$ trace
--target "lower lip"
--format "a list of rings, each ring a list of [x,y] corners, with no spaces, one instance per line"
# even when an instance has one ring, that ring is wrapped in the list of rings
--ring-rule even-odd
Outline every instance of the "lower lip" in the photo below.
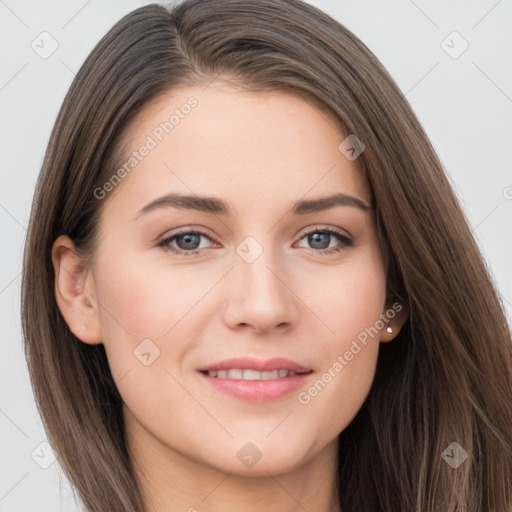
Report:
[[[199,372],[202,377],[212,386],[216,389],[227,394],[246,401],[255,402],[259,403],[278,399],[291,393],[297,390],[303,386],[306,379],[310,376],[312,372],[305,373],[279,379],[263,380],[253,380],[231,379],[212,377],[206,374]]]

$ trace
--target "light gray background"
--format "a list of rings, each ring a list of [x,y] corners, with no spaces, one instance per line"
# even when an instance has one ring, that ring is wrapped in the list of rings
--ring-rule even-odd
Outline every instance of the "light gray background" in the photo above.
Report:
[[[406,95],[431,139],[451,179],[504,300],[509,318],[512,313],[512,159],[510,151],[512,136],[512,0],[450,1],[317,0],[311,2],[332,15],[363,40],[388,69]],[[0,0],[0,33],[1,63],[0,69],[1,141],[0,222],[2,246],[0,273],[1,343],[3,356],[0,360],[1,383],[0,412],[0,512],[49,511],[77,511],[68,483],[57,463],[44,470],[30,456],[34,452],[46,460],[50,454],[39,444],[45,441],[45,434],[34,402],[22,349],[19,311],[21,256],[35,182],[56,114],[74,75],[93,46],[115,22],[132,9],[149,2],[112,0],[81,0],[48,2]],[[44,31],[48,31],[60,46],[49,58],[43,60],[30,45]],[[464,42],[453,35],[446,39],[455,30],[470,46],[457,58],[452,58],[445,49],[456,53]]]

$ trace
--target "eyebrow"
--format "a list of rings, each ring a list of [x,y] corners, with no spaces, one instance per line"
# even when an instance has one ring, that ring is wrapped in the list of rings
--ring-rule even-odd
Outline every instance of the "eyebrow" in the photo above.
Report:
[[[219,198],[211,197],[203,197],[195,195],[186,195],[175,193],[169,193],[147,204],[138,212],[137,217],[159,208],[170,207],[187,210],[195,210],[218,215],[229,215],[233,212],[231,206],[225,201]],[[337,206],[347,206],[356,208],[366,213],[373,208],[356,197],[341,193],[315,199],[304,200],[300,200],[295,203],[290,211],[293,215],[302,215],[311,213],[324,211]]]

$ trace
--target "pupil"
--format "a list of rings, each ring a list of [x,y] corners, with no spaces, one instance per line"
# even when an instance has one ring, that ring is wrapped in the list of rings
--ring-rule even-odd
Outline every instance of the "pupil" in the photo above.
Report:
[[[200,236],[196,234],[186,234],[176,238],[177,245],[182,249],[194,249],[198,248]]]
[[[313,248],[324,249],[328,247],[329,245],[330,238],[330,234],[326,233],[314,233],[309,235],[309,242]]]

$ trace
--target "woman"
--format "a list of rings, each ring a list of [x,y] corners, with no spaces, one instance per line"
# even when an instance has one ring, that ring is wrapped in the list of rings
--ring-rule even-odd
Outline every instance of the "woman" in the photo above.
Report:
[[[133,11],[116,24],[92,51],[73,82],[56,121],[36,190],[26,246],[23,288],[23,322],[31,380],[49,440],[89,511],[237,510],[382,511],[512,511],[512,338],[498,296],[438,157],[400,90],[373,54],[347,29],[309,4],[288,0],[189,0],[168,8],[153,4]]]

